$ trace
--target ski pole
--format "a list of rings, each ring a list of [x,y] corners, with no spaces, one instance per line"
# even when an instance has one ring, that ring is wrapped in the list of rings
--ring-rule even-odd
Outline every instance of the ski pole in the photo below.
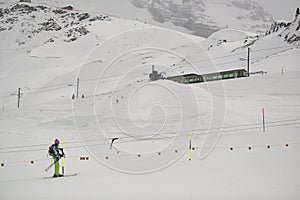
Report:
[[[60,160],[58,158],[55,162],[51,163],[51,165],[46,168],[45,171],[48,172],[49,168],[50,170],[52,166]]]

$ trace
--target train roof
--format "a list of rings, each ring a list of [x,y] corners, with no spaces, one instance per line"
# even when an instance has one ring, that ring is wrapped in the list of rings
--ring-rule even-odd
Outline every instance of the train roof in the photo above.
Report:
[[[201,76],[205,75],[216,74],[223,73],[227,73],[237,71],[247,71],[244,69],[233,69],[229,70],[223,71],[218,71],[202,74],[191,73],[179,75],[173,76],[168,77],[170,78],[185,77],[196,76],[203,75]]]

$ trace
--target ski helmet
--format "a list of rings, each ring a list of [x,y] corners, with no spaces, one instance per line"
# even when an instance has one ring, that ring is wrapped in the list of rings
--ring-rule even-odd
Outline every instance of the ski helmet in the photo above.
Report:
[[[55,139],[54,144],[57,145],[61,142],[57,139]]]

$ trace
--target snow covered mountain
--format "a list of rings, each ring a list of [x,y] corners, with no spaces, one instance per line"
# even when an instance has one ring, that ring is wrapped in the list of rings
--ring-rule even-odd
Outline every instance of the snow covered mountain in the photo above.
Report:
[[[299,132],[300,119],[299,68],[299,15],[292,22],[277,26],[265,35],[231,28],[222,29],[212,34],[206,39],[161,28],[141,22],[99,13],[79,11],[74,4],[83,5],[81,1],[44,1],[50,3],[57,2],[57,6],[22,3],[2,7],[0,18],[0,164],[0,199],[53,199],[52,186],[60,190],[54,194],[56,199],[191,199],[265,199],[275,200],[288,199],[297,200],[299,196],[300,139]],[[248,48],[250,48],[250,77],[193,84],[180,84],[168,80],[148,81],[151,67],[169,74],[205,73],[235,69],[246,69]],[[65,174],[78,173],[75,177],[49,179],[52,171],[45,173],[44,169],[52,163],[51,159],[46,157],[48,147],[55,138],[65,138]],[[266,131],[262,126],[262,107],[266,115]],[[94,1],[84,1],[89,6],[102,7]],[[20,108],[16,107],[19,98]],[[167,7],[171,1],[165,1]]]
[[[205,37],[222,28],[230,28],[259,33],[264,33],[273,21],[272,15],[267,12],[259,3],[259,1],[239,0],[234,0],[230,1],[224,0],[216,0],[212,1],[200,0],[190,0],[186,1],[170,0],[148,0],[109,0],[88,0],[84,1],[80,0],[32,0],[32,3],[39,3],[61,7],[71,5],[76,9],[88,12],[99,12],[139,21],[146,22],[150,24],[200,36]],[[13,1],[3,0],[3,5],[7,5]]]
[[[299,44],[300,40],[300,20],[299,7],[296,11],[295,17],[293,21],[291,22],[275,22],[271,25],[270,30],[266,32],[266,35],[268,35],[272,33],[278,33],[279,38],[280,37],[283,37],[286,42],[292,44]]]
[[[235,0],[229,1],[216,0],[212,1],[200,0],[159,0],[133,0],[132,3],[137,7],[147,9],[153,16],[155,20],[162,23],[167,22],[171,22],[176,25],[185,27],[195,35],[207,37],[221,28],[230,28],[239,29],[252,32],[261,33],[265,31],[273,20],[272,16],[256,2],[250,1],[239,1]]]

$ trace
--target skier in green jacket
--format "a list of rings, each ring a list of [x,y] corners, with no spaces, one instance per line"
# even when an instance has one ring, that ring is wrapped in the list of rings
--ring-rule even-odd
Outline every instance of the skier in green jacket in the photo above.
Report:
[[[57,139],[55,139],[54,144],[51,145],[49,149],[49,153],[52,157],[54,161],[55,169],[53,177],[59,177],[63,176],[63,175],[59,173],[59,169],[60,167],[59,163],[59,159],[64,156],[65,156],[65,155],[62,148],[59,148],[60,141]]]

